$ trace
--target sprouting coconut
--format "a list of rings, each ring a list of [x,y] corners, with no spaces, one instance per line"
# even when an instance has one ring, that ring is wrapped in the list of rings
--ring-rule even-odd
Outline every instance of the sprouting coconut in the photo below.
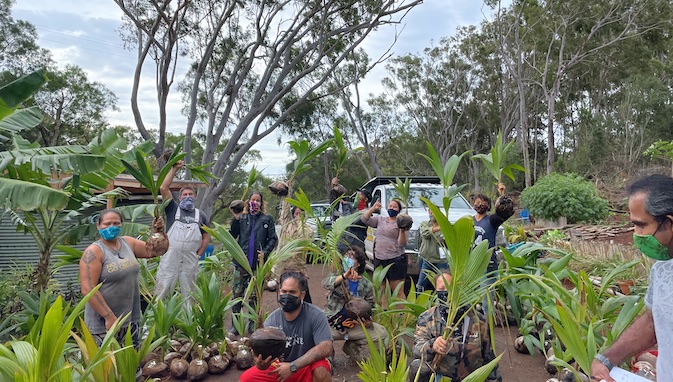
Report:
[[[288,195],[289,191],[289,189],[288,185],[284,182],[278,181],[273,181],[268,187],[271,192],[275,195],[283,197]]]
[[[269,327],[265,327],[256,330],[253,332],[247,342],[249,346],[256,355],[261,355],[263,359],[265,359],[270,356],[274,358],[280,357],[285,349],[286,337],[285,333],[281,329]]]
[[[208,361],[208,370],[209,374],[215,375],[224,373],[228,367],[230,363],[229,359],[225,356],[219,355],[213,355]]]
[[[143,376],[148,377],[156,378],[166,376],[168,370],[168,366],[163,362],[161,362],[156,359],[153,359],[148,362],[142,367],[141,372]]]
[[[159,207],[155,211],[155,216],[153,220],[152,227],[152,231],[148,238],[146,242],[146,248],[148,252],[154,257],[162,256],[167,252],[169,245],[169,240],[167,235],[165,232],[164,218],[160,216]]]
[[[185,359],[179,358],[174,358],[170,363],[170,371],[172,376],[179,378],[183,378],[187,373],[189,367],[189,363]]]
[[[193,359],[189,364],[187,372],[187,378],[192,381],[204,379],[208,373],[208,366],[207,362],[201,359]]]
[[[244,345],[239,345],[239,348],[234,359],[234,361],[239,369],[244,370],[252,367],[254,363],[254,359],[252,354],[248,347]]]
[[[371,304],[365,300],[361,298],[350,298],[343,308],[345,308],[347,317],[354,320],[361,319],[369,320],[373,315]]]
[[[232,201],[229,205],[230,210],[235,213],[239,213],[243,212],[245,204],[243,200],[237,199]]]
[[[136,149],[135,154],[136,167],[123,159],[122,162],[128,172],[144,187],[151,193],[155,204],[154,217],[152,227],[152,231],[149,236],[146,243],[147,251],[154,257],[165,254],[169,246],[169,239],[165,232],[165,225],[162,216],[166,201],[161,205],[158,204],[158,195],[160,191],[160,186],[170,169],[187,154],[180,152],[182,148],[180,144],[175,151],[168,151],[163,154],[166,163],[159,172],[159,175],[155,181],[151,165],[146,161],[142,153]]]
[[[397,225],[400,230],[410,230],[413,224],[413,220],[411,216],[408,215],[408,204],[410,193],[410,180],[408,177],[404,182],[397,178],[396,177],[396,182],[392,184],[394,188],[400,197],[401,201],[405,208],[404,214],[401,210],[399,215],[397,215],[396,220]]]

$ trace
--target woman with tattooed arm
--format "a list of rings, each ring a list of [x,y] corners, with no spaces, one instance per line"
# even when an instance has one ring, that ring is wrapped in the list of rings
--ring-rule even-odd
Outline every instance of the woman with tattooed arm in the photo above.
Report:
[[[126,236],[119,236],[121,231],[122,216],[119,211],[112,209],[106,209],[99,214],[97,220],[97,228],[101,238],[86,248],[80,260],[79,267],[82,293],[86,295],[97,285],[101,284],[100,288],[91,298],[86,305],[84,319],[87,327],[99,346],[108,331],[117,319],[131,313],[129,318],[124,322],[116,337],[118,341],[123,344],[123,338],[130,327],[134,345],[138,346],[138,324],[141,319],[139,285],[138,279],[139,271],[139,264],[136,258],[146,258],[153,257],[146,251],[145,242]]]

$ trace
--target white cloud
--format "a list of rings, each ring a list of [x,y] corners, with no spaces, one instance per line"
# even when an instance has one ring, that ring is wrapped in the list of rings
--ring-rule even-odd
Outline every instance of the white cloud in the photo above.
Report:
[[[109,120],[111,124],[135,125],[130,105],[130,97],[136,60],[134,52],[123,49],[118,31],[123,14],[112,0],[69,0],[65,1],[17,0],[13,8],[13,17],[28,20],[36,26],[40,37],[39,44],[51,50],[58,64],[70,63],[78,65],[86,71],[91,81],[98,81],[104,84],[117,95],[119,111],[110,113]],[[400,25],[383,27],[373,33],[362,46],[372,58],[378,58],[394,41],[396,32],[400,37],[390,52],[396,55],[419,53],[444,36],[452,35],[459,25],[476,24],[483,19],[483,2],[471,0],[425,0],[422,4],[411,10]],[[286,163],[290,160],[286,143],[279,147],[277,143],[279,133],[275,133],[260,142],[253,148],[261,152],[262,162],[255,164],[268,175],[274,176],[284,173]],[[142,79],[139,95],[139,105],[147,128],[154,129],[158,127],[158,106],[152,66],[148,63]],[[184,73],[183,68],[178,68],[178,74],[168,102],[167,129],[173,133],[181,133],[185,131],[186,119],[181,113],[182,101],[176,85]],[[380,82],[386,75],[384,65],[380,65],[362,81],[361,90],[364,97],[371,93],[380,93],[382,89]]]

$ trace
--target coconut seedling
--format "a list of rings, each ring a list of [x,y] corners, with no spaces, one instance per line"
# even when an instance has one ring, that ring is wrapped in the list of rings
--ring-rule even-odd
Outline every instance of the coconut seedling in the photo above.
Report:
[[[244,211],[245,204],[244,200],[246,200],[248,192],[252,189],[255,183],[262,177],[262,174],[254,165],[249,172],[246,184],[242,192],[241,198],[232,201],[229,206],[232,212],[236,213],[240,213]]]
[[[257,268],[254,272],[248,262],[247,257],[236,240],[226,228],[214,222],[214,228],[203,227],[213,238],[221,243],[224,251],[227,251],[232,257],[250,276],[250,281],[245,294],[244,301],[251,297],[255,299],[255,310],[249,309],[249,313],[253,319],[254,328],[262,327],[265,318],[262,304],[263,294],[265,290],[266,280],[272,273],[274,266],[289,259],[298,252],[312,247],[312,243],[308,240],[304,239],[298,239],[290,241],[284,246],[271,252],[268,257],[259,261]],[[245,321],[240,316],[237,322]],[[251,304],[243,304],[251,309]],[[244,329],[238,333],[245,333]],[[234,301],[230,302],[233,306]]]
[[[395,190],[399,196],[405,208],[404,214],[400,211],[396,218],[397,225],[399,229],[407,231],[412,227],[413,223],[413,219],[408,214],[408,206],[410,194],[410,178],[407,178],[403,181],[396,177],[396,181],[392,184]]]
[[[454,154],[444,163],[430,143],[426,141],[426,145],[428,149],[428,155],[418,154],[426,159],[439,179],[444,189],[443,205],[445,214],[448,214],[451,200],[457,196],[461,190],[467,186],[466,184],[460,185],[454,185],[453,182],[455,175],[462,159],[469,151],[464,152],[459,155]]]
[[[164,221],[162,215],[166,204],[170,201],[165,201],[160,206],[158,202],[158,195],[160,191],[160,186],[173,165],[174,165],[186,155],[185,153],[180,153],[181,145],[179,145],[170,155],[166,163],[160,170],[156,179],[154,178],[152,168],[150,164],[139,150],[135,150],[135,166],[123,159],[122,162],[128,172],[144,187],[151,193],[155,206],[153,214],[152,231],[147,240],[146,248],[154,257],[161,256],[166,253],[169,245],[169,241],[165,231]]]
[[[334,139],[329,139],[313,148],[308,140],[292,141],[288,142],[295,157],[291,164],[292,168],[289,178],[284,183],[285,187],[275,187],[270,189],[273,193],[283,198],[280,203],[281,207],[281,214],[279,220],[281,225],[291,220],[290,206],[285,200],[285,196],[293,194],[292,189],[292,185],[297,176],[312,168],[310,161],[320,155],[332,145]]]
[[[496,142],[488,154],[477,154],[472,156],[472,160],[480,160],[491,175],[495,178],[497,191],[499,198],[495,208],[500,216],[513,215],[514,211],[514,204],[511,198],[505,195],[505,187],[503,183],[503,174],[514,181],[514,170],[525,172],[525,170],[522,166],[513,163],[509,164],[505,164],[506,156],[516,142],[512,140],[505,146],[501,132],[497,137]]]

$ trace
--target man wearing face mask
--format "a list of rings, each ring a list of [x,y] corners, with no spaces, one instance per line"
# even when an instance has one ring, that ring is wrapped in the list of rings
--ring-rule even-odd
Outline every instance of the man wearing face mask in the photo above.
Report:
[[[445,272],[437,275],[435,281],[435,288],[438,305],[432,307],[421,314],[418,319],[414,339],[413,355],[414,359],[410,367],[409,380],[413,381],[420,367],[420,375],[419,382],[429,382],[434,373],[437,381],[442,377],[449,377],[452,382],[459,382],[476,369],[495,359],[490,340],[488,325],[476,311],[468,307],[460,308],[452,325],[453,331],[447,340],[442,337],[447,324],[447,302],[448,294],[447,287],[451,280],[451,275]],[[490,382],[503,381],[497,365],[489,375],[486,381]],[[442,355],[436,370],[432,370],[432,363],[437,353]]]
[[[204,213],[195,207],[195,196],[194,189],[187,187],[181,189],[179,193],[179,202],[174,201],[170,188],[177,171],[184,166],[184,162],[180,160],[171,168],[161,185],[160,190],[163,200],[172,200],[165,208],[167,233],[170,245],[167,252],[161,259],[156,276],[155,295],[159,300],[172,294],[178,279],[180,283],[180,291],[183,298],[188,298],[194,289],[194,285],[198,272],[198,262],[200,257],[206,249],[210,241],[209,235],[201,228],[208,225],[208,218]]]
[[[632,356],[658,345],[658,355],[656,367],[658,381],[673,381],[673,317],[671,313],[673,309],[673,237],[673,178],[661,175],[652,175],[636,181],[627,188],[630,219],[634,227],[634,244],[646,256],[656,260],[650,271],[648,289],[645,298],[646,311],[630,325],[612,345],[598,354],[592,364],[591,373],[592,380],[614,382],[608,373],[614,365],[618,365]]]
[[[278,296],[279,308],[273,311],[265,321],[264,327],[273,327],[282,329],[286,336],[286,346],[282,362],[274,366],[273,370],[255,370],[256,374],[251,376],[253,381],[271,381],[290,382],[309,381],[318,382],[331,381],[331,366],[326,358],[333,353],[333,344],[332,337],[327,319],[322,310],[311,304],[303,301],[308,285],[306,277],[296,271],[289,271],[281,275]]]

